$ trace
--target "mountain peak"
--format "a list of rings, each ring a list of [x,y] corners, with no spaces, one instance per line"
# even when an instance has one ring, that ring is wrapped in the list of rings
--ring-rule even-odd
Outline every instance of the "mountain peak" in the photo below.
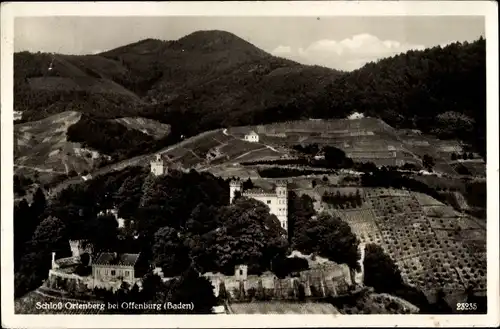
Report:
[[[194,49],[219,50],[224,48],[233,47],[250,47],[255,48],[255,46],[241,38],[229,32],[220,30],[201,30],[192,33],[181,38],[176,41],[184,47]]]
[[[217,41],[228,42],[239,40],[243,41],[244,40],[230,32],[225,31],[221,30],[200,30],[191,33],[183,37],[177,41],[182,42],[193,40],[199,40],[201,39]]]

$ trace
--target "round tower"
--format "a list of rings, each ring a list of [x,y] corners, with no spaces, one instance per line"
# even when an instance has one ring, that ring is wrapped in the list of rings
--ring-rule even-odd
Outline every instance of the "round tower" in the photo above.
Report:
[[[78,257],[80,256],[82,252],[81,248],[82,244],[82,241],[80,240],[69,240],[70,248],[72,253],[72,257]]]
[[[236,192],[242,193],[242,182],[239,180],[233,180],[231,181],[230,182],[230,205],[232,202],[236,195]]]

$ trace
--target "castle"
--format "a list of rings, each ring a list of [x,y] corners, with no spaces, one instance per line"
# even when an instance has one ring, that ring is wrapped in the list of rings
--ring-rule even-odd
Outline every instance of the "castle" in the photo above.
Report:
[[[237,193],[241,193],[241,196],[254,199],[262,202],[270,208],[270,213],[276,215],[283,229],[288,230],[288,200],[287,181],[280,181],[276,182],[276,186],[274,191],[266,191],[262,189],[256,188],[243,191],[243,183],[239,180],[234,180],[230,182],[230,203],[232,203]]]
[[[243,191],[243,183],[239,180],[234,180],[230,182],[230,202],[231,204],[237,192],[241,194],[242,196],[254,199],[262,202],[268,206],[270,210],[270,213],[276,215],[283,229],[288,230],[288,198],[287,181],[277,181],[276,186],[274,191],[266,191],[262,189],[251,189]],[[163,158],[160,154],[156,154],[156,156],[150,163],[151,169],[151,173],[156,176],[160,176],[168,174],[169,166],[166,166]],[[182,167],[181,170],[186,171]]]
[[[174,162],[166,156],[166,158],[161,154],[156,154],[155,158],[150,161],[151,172],[154,176],[158,176],[167,175],[169,172],[169,170],[176,170],[184,172],[189,172],[189,168],[185,168],[178,162]]]
[[[66,289],[68,284],[72,282],[80,285],[82,290],[89,289],[91,290],[97,287],[116,290],[121,286],[122,282],[128,283],[130,287],[139,282],[145,273],[146,269],[145,263],[140,261],[140,254],[128,253],[104,252],[94,253],[93,247],[91,243],[85,240],[69,240],[72,256],[56,259],[56,253],[52,251],[52,263],[49,273],[47,283],[49,287],[61,289]],[[91,272],[84,274],[77,271],[82,265],[85,267],[91,267]],[[88,255],[88,261],[81,257],[84,253]]]

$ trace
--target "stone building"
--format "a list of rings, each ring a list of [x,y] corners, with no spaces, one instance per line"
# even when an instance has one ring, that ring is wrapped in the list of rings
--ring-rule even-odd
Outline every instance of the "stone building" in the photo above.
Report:
[[[90,265],[92,261],[91,257],[93,252],[93,247],[91,243],[86,240],[69,240],[70,248],[72,253],[72,257],[76,258],[80,258],[81,254],[87,253],[89,256],[89,264],[82,264],[85,265]]]
[[[240,193],[241,196],[251,198],[262,202],[268,206],[270,210],[270,213],[276,215],[283,229],[288,230],[288,198],[287,181],[278,181],[276,182],[274,191],[267,191],[260,188],[256,188],[247,190],[243,190],[243,183],[239,180],[234,180],[230,182],[230,203],[232,203],[236,193]]]
[[[160,176],[168,173],[168,168],[165,164],[165,162],[161,154],[156,154],[156,155],[155,159],[150,162],[151,168],[151,172],[156,176]]]
[[[69,240],[72,256],[63,258],[56,259],[56,253],[52,252],[52,263],[48,278],[47,285],[60,288],[57,289],[65,289],[70,282],[80,285],[90,290],[97,288],[111,289],[115,291],[121,287],[123,282],[128,283],[130,287],[139,282],[148,269],[148,264],[139,254],[102,252],[103,253],[94,254],[92,244],[85,240]],[[88,264],[83,264],[81,254],[88,253],[89,259]]]
[[[247,134],[244,136],[244,140],[250,142],[259,142],[259,136],[255,131],[251,131],[251,132]]]
[[[154,176],[158,176],[167,175],[171,170],[180,171],[185,173],[189,172],[190,168],[186,168],[179,162],[175,162],[169,159],[167,155],[156,154],[155,158],[150,161],[151,172]]]
[[[96,261],[92,263],[92,275],[95,280],[106,281],[123,281],[132,284],[136,282],[136,267],[140,254],[133,254],[125,253],[121,254],[117,253],[103,252],[97,257]]]

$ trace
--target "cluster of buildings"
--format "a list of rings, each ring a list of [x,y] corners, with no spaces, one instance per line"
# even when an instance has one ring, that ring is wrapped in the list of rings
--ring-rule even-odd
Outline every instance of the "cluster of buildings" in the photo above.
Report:
[[[67,280],[74,280],[90,289],[99,287],[104,288],[118,289],[123,281],[132,286],[140,280],[149,264],[145,266],[140,265],[140,254],[128,253],[102,252],[96,255],[93,251],[91,244],[83,240],[69,240],[72,257],[61,258],[56,260],[55,253],[52,254],[52,264],[49,274],[49,282],[55,278]],[[286,181],[277,181],[273,190],[267,190],[260,188],[244,189],[242,180],[232,180],[230,184],[230,204],[239,195],[260,201],[269,207],[269,212],[277,217],[283,230],[288,230],[288,190]],[[221,282],[226,282],[229,289],[234,282],[242,282],[249,287],[254,286],[258,281],[269,289],[275,286],[277,278],[269,273],[261,278],[247,275],[247,268],[244,264],[235,269],[234,279],[229,277],[222,278],[220,274],[214,274],[210,273],[206,275],[212,282],[217,295]],[[157,154],[150,162],[151,173],[155,176],[167,175],[172,166],[161,154]],[[110,214],[115,217],[120,228],[124,226],[124,220],[119,217],[116,210],[109,210],[100,214]],[[259,142],[259,135],[252,130],[243,139],[249,142]],[[92,267],[88,275],[79,275],[75,273],[78,267]],[[82,259],[89,261],[82,265]],[[81,256],[87,254],[88,258]]]
[[[52,264],[49,273],[49,282],[72,281],[83,286],[88,289],[101,288],[116,290],[125,282],[132,286],[139,281],[147,269],[140,261],[140,254],[130,253],[102,252],[94,255],[92,244],[84,240],[69,240],[72,255],[68,257],[56,259],[56,253],[52,252]],[[85,267],[91,267],[91,271],[90,275],[79,275],[77,269],[82,266]],[[87,257],[83,257],[84,253]],[[82,260],[85,260],[85,265]]]
[[[274,190],[265,190],[261,188],[254,188],[246,190],[243,189],[243,182],[240,180],[234,180],[230,182],[230,203],[232,203],[237,194],[239,194],[244,197],[251,198],[262,202],[268,206],[271,214],[274,214],[278,219],[283,229],[288,230],[288,190],[286,181],[277,181]],[[150,163],[151,173],[156,176],[167,175],[169,167],[162,155],[158,154]],[[245,136],[245,140],[249,135],[257,137],[248,137],[258,140],[258,136],[253,130],[250,134]]]

